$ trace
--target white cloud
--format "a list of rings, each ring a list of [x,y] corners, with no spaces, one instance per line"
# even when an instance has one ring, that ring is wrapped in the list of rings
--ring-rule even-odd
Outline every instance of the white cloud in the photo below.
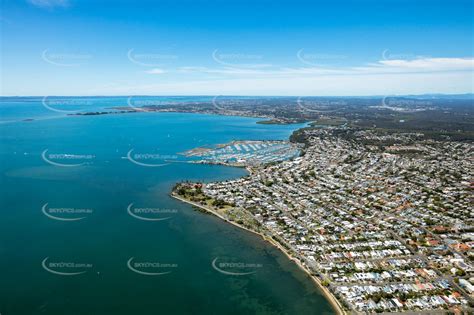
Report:
[[[449,71],[470,71],[474,70],[474,58],[418,58],[409,60],[404,59],[384,60],[379,61],[377,64],[372,64],[367,67],[357,68],[361,71],[368,71],[372,69],[381,69],[390,72],[426,72]]]
[[[4,82],[4,95],[78,95],[78,90],[87,95],[135,95],[139,94],[156,95],[291,95],[295,96],[324,95],[338,96],[412,94],[437,93],[455,94],[460,93],[474,93],[474,58],[420,58],[410,60],[383,60],[358,67],[350,67],[326,68],[309,66],[293,67],[283,67],[268,69],[255,69],[224,67],[181,67],[173,70],[157,68],[150,69],[146,72],[155,75],[126,78],[115,84],[107,85],[98,80],[76,78],[74,86],[59,78],[50,80],[46,86],[36,82],[29,84],[15,84],[14,80]]]
[[[261,69],[242,67],[229,67],[229,66],[213,68],[200,66],[189,66],[181,67],[169,72],[174,72],[180,74],[189,74],[193,73],[198,74],[219,75],[223,77],[246,77],[250,78],[257,77],[264,77],[269,78],[280,77],[297,78],[303,76],[319,76],[336,75],[340,76],[353,75],[363,75],[405,73],[424,73],[462,71],[474,71],[474,58],[421,58],[410,60],[381,60],[375,63],[371,63],[366,65],[353,67],[336,67],[332,68],[326,67],[309,66],[295,67],[273,67],[270,69]],[[154,69],[146,73],[159,74],[165,73],[159,69]]]
[[[412,73],[372,74],[361,77],[360,75],[347,75],[337,76],[333,75],[303,76],[290,78],[280,77],[254,77],[206,80],[181,80],[150,84],[141,84],[116,86],[107,92],[111,95],[118,94],[126,95],[133,94],[166,95],[273,95],[306,96],[316,95],[323,96],[350,96],[408,94],[441,93],[452,94],[473,92],[473,75],[469,72],[440,72],[438,73]]]
[[[474,67],[474,58],[421,58],[423,59],[405,60],[383,60],[379,62],[382,64],[391,67],[395,67],[409,69],[440,70],[442,71],[447,70],[455,71],[456,70],[472,70]]]

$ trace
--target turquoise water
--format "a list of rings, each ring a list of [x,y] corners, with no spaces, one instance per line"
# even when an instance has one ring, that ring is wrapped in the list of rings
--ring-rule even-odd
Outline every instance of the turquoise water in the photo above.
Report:
[[[0,314],[8,314],[310,314],[333,313],[328,302],[322,297],[309,278],[282,254],[256,236],[225,223],[210,215],[204,214],[168,196],[173,184],[184,180],[199,181],[223,180],[246,175],[245,170],[231,167],[175,163],[167,163],[159,168],[136,165],[126,158],[129,151],[151,155],[153,159],[143,160],[150,164],[158,164],[194,147],[243,140],[285,139],[301,125],[284,126],[255,124],[258,119],[237,117],[171,113],[144,113],[96,116],[70,116],[46,109],[41,103],[41,98],[17,100],[3,99],[1,103],[0,145],[1,191],[0,206]],[[216,259],[222,262],[240,262],[253,265],[251,274],[233,275],[218,272],[211,264]],[[123,104],[125,98],[90,98],[87,104],[97,109]],[[133,208],[151,209],[156,212],[139,215],[148,218],[166,218],[158,221],[141,220],[130,215],[127,210],[131,203]],[[130,258],[136,270],[164,275],[148,275],[135,272],[126,265]],[[55,220],[42,212],[43,206],[47,213],[63,219],[82,218],[75,221]],[[41,157],[45,150],[47,159],[67,166],[51,165]],[[70,212],[53,213],[51,209],[69,209]],[[36,119],[32,121],[21,121],[27,118]],[[78,212],[87,208],[87,214]]]

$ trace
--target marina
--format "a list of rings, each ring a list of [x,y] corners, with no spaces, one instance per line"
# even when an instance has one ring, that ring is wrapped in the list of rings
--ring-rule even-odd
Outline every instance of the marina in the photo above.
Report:
[[[256,166],[274,162],[290,160],[299,156],[302,148],[300,144],[295,144],[288,141],[232,141],[231,143],[219,145],[215,148],[197,148],[184,152],[185,156],[191,159],[191,163],[222,164],[236,166]]]

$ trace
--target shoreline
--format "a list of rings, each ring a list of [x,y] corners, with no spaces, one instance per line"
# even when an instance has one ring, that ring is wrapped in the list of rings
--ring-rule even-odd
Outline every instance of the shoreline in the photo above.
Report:
[[[327,287],[323,286],[320,279],[313,275],[312,275],[310,270],[301,263],[298,259],[294,257],[280,244],[276,241],[270,238],[259,232],[250,229],[226,218],[217,212],[213,209],[192,201],[179,196],[175,192],[171,192],[170,195],[171,197],[191,205],[199,208],[221,219],[226,222],[231,224],[239,228],[247,231],[259,236],[265,241],[269,243],[280,250],[288,259],[292,261],[303,271],[309,276],[332,307],[336,314],[341,315],[349,314],[343,309],[341,304],[337,298],[331,293]]]
[[[239,228],[252,233],[258,236],[282,252],[289,260],[294,262],[298,267],[301,270],[310,278],[330,305],[337,315],[345,315],[349,314],[343,307],[340,302],[327,287],[323,286],[320,279],[312,274],[310,270],[301,263],[298,259],[294,257],[279,243],[270,237],[268,237],[261,233],[250,229],[233,221],[231,221],[220,214],[213,209],[184,198],[178,195],[173,190],[170,194],[171,197],[183,202],[199,208]],[[247,166],[244,167],[250,175],[253,173],[251,168]],[[291,133],[293,134],[303,128],[298,128]],[[260,117],[238,116],[236,117],[241,117],[258,118]],[[306,126],[304,128],[309,126],[311,122],[305,122]],[[225,166],[231,166],[230,164]]]

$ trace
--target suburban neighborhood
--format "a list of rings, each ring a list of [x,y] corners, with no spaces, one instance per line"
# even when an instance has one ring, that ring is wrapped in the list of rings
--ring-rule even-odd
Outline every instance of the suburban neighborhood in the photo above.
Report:
[[[209,183],[182,183],[175,188],[175,193],[198,204],[211,208],[227,219],[258,233],[278,244],[293,257],[334,296],[346,312],[392,312],[437,310],[442,313],[447,310],[472,312],[474,292],[473,252],[474,238],[472,198],[473,182],[473,144],[452,141],[438,141],[427,138],[421,133],[409,133],[381,134],[373,130],[353,130],[343,127],[301,129],[305,144],[302,155],[291,160],[257,165],[248,165],[249,175],[241,179]]]

